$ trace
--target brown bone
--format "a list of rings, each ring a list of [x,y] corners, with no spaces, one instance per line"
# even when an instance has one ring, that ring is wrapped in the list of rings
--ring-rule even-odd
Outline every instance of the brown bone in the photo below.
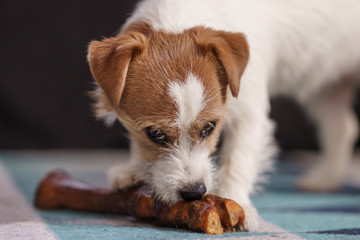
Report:
[[[92,186],[80,181],[61,170],[56,170],[49,173],[40,183],[37,190],[35,198],[35,207],[42,209],[65,209],[105,213],[112,213],[124,215],[130,215],[142,220],[153,220],[162,226],[187,228],[193,231],[200,232],[204,232],[208,234],[221,234],[225,231],[234,231],[242,228],[245,216],[243,210],[237,203],[232,200],[219,197],[211,194],[205,195],[202,200],[190,201],[182,201],[170,206],[163,204],[155,204],[154,200],[145,185],[137,185],[127,189],[116,191]]]

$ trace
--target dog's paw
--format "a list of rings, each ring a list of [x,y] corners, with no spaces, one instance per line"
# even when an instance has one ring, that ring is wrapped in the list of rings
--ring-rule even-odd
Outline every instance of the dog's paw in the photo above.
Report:
[[[328,171],[325,167],[317,166],[299,177],[296,184],[299,189],[304,191],[321,192],[331,192],[339,190],[341,188],[343,181],[341,176],[337,173],[333,171]]]
[[[131,185],[135,182],[134,172],[133,168],[132,168],[127,165],[116,165],[108,170],[108,179],[112,187],[115,188],[121,189]]]
[[[249,205],[241,205],[244,210],[245,214],[245,218],[244,225],[240,230],[245,231],[256,231],[258,228],[258,219],[259,217],[257,211],[253,206]]]

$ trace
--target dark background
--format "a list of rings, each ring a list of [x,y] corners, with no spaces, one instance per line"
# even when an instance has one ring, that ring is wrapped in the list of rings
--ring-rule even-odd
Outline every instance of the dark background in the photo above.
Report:
[[[86,60],[86,48],[89,41],[113,35],[133,9],[137,1],[122,0],[102,1],[56,1],[0,0],[0,138],[0,149],[47,148],[103,148],[124,147],[128,145],[123,128],[118,123],[108,129],[100,122],[95,120],[90,109],[91,100],[87,95],[88,91],[92,89],[92,80]],[[299,107],[289,100],[273,100],[271,115],[279,125],[276,136],[282,148],[316,148],[314,129],[301,112]]]

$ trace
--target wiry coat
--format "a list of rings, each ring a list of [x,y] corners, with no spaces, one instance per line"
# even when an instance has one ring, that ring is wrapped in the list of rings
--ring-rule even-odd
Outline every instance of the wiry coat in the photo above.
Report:
[[[203,179],[210,187],[213,169],[209,155],[213,152],[221,130],[225,132],[217,188],[219,194],[237,201],[245,207],[248,229],[256,225],[256,213],[251,204],[249,196],[262,173],[271,167],[271,159],[276,151],[272,140],[273,124],[269,119],[269,98],[278,95],[292,96],[308,109],[309,113],[320,125],[319,137],[324,143],[324,156],[331,160],[323,163],[299,182],[300,187],[311,189],[313,185],[316,190],[328,190],[339,185],[343,177],[357,129],[356,122],[349,108],[355,80],[360,76],[360,0],[210,0],[147,0],[141,2],[123,27],[119,36],[113,39],[92,43],[89,48],[89,60],[94,77],[102,89],[94,93],[98,100],[97,113],[109,121],[118,118],[129,130],[132,141],[133,159],[127,167],[119,167],[112,170],[112,182],[130,184],[135,176],[153,186],[160,199],[171,202],[179,200],[175,189],[187,183],[184,179]],[[143,129],[156,122],[161,128],[166,129],[175,146],[165,151],[147,142]],[[200,119],[210,119],[210,117],[218,119],[219,124],[213,137],[203,143],[196,136],[204,123]],[[333,176],[331,181],[318,180],[327,175]],[[334,110],[340,111],[338,117],[329,117]],[[119,63],[126,65],[121,72],[117,70]],[[335,136],[344,144],[335,143]],[[145,89],[144,84],[150,91],[138,94]],[[340,127],[339,131],[333,131],[335,125]],[[335,158],[339,159],[339,164],[335,164]]]

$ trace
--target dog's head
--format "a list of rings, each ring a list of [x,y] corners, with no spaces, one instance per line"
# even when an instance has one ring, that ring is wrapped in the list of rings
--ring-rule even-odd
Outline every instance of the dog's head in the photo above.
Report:
[[[99,87],[94,93],[96,99],[95,112],[109,123],[117,119],[127,128],[132,142],[133,153],[141,165],[136,178],[147,183],[153,190],[159,200],[169,203],[173,203],[181,199],[189,200],[201,197],[212,185],[213,166],[210,156],[215,150],[225,120],[227,93],[236,98],[239,93],[240,78],[246,66],[249,55],[248,46],[243,34],[218,31],[200,26],[189,29],[179,34],[156,31],[145,24],[135,24],[116,37],[90,42],[88,59],[93,76]]]

